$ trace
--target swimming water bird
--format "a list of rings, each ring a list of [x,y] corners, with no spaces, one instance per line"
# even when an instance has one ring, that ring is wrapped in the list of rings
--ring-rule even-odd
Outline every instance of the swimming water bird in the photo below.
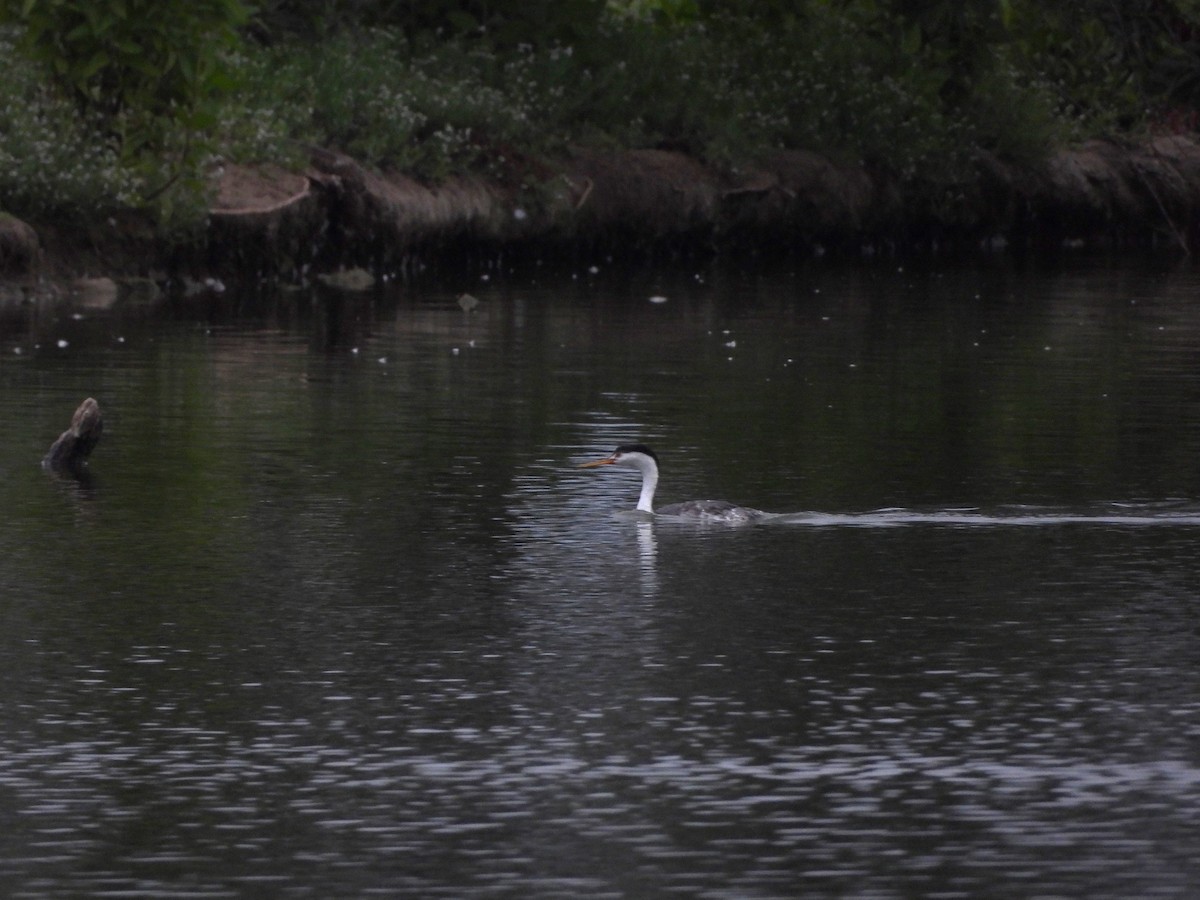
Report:
[[[637,510],[642,513],[655,514],[653,503],[659,476],[658,458],[654,451],[644,444],[620,445],[609,457],[581,464],[578,468],[592,468],[610,465],[634,468],[642,473],[642,485]],[[663,506],[657,511],[657,515],[691,519],[696,521],[735,524],[749,522],[769,515],[757,509],[738,506],[727,501],[717,500],[697,500]]]

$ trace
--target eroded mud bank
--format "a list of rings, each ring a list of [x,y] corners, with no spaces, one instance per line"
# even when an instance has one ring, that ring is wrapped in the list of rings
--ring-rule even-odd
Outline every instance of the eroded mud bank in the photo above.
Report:
[[[1172,135],[1132,146],[1097,140],[1062,152],[1035,170],[989,158],[978,159],[975,178],[916,207],[896,181],[805,152],[785,152],[738,172],[720,172],[677,152],[641,149],[611,154],[582,149],[561,161],[516,164],[500,177],[464,176],[431,186],[397,173],[377,172],[337,152],[314,151],[306,171],[291,171],[276,166],[230,167],[220,177],[206,235],[187,246],[169,245],[136,220],[76,234],[68,227],[41,228],[0,215],[0,268],[10,276],[95,274],[141,276],[188,271],[235,277],[327,271],[352,265],[387,272],[449,253],[574,249],[637,253],[662,248],[703,252],[754,249],[806,253],[816,248],[967,246],[1000,239],[1014,245],[1052,245],[1070,241],[1140,246],[1158,244],[1189,252],[1200,233],[1200,141]]]

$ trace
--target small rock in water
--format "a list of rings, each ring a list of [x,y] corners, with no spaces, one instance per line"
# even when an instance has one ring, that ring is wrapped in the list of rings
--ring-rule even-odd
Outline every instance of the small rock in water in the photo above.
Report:
[[[112,306],[118,298],[119,291],[117,283],[109,278],[80,278],[71,283],[71,290],[82,307],[94,309],[103,309]]]
[[[184,296],[191,297],[208,292],[221,294],[227,289],[221,280],[214,277],[206,277],[202,280],[193,279],[187,276],[182,276],[182,283]]]
[[[361,268],[353,268],[331,273],[323,273],[316,276],[317,280],[323,284],[334,289],[355,292],[367,291],[375,285],[375,279],[373,275]]]
[[[480,305],[480,301],[475,297],[466,293],[457,296],[457,303],[463,311],[469,313],[473,311]]]

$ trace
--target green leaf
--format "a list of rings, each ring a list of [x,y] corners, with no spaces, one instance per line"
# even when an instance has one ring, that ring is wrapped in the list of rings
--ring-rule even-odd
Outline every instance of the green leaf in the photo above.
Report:
[[[81,85],[89,80],[98,72],[109,64],[110,60],[109,56],[106,52],[101,50],[95,53],[86,63],[75,70],[75,78]]]
[[[465,33],[473,31],[480,27],[480,21],[468,13],[459,11],[451,11],[446,16],[447,22],[455,29]]]
[[[64,35],[64,40],[69,43],[76,43],[83,39],[92,37],[94,33],[91,24],[84,22],[72,29]]]

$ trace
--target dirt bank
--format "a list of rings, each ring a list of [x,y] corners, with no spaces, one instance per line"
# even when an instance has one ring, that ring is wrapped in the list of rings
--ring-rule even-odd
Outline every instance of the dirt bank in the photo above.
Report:
[[[461,177],[430,186],[401,174],[374,171],[341,154],[317,149],[303,173],[272,166],[231,166],[220,175],[206,236],[190,246],[167,246],[135,219],[82,233],[40,228],[0,215],[0,270],[19,276],[32,273],[137,275],[189,271],[235,278],[361,266],[378,271],[401,271],[419,261],[462,253],[603,249],[607,252],[768,250],[806,253],[815,248],[969,246],[999,238],[1014,245],[1058,245],[1070,241],[1139,246],[1158,244],[1188,251],[1196,244],[1200,203],[1200,141],[1171,135],[1136,144],[1095,141],[1061,152],[1039,169],[1021,168],[991,157],[978,159],[976,178],[919,209],[906,202],[903,187],[894,180],[801,151],[782,152],[742,172],[719,172],[675,151],[647,150],[607,153],[582,149],[555,163],[521,161],[501,178]]]

